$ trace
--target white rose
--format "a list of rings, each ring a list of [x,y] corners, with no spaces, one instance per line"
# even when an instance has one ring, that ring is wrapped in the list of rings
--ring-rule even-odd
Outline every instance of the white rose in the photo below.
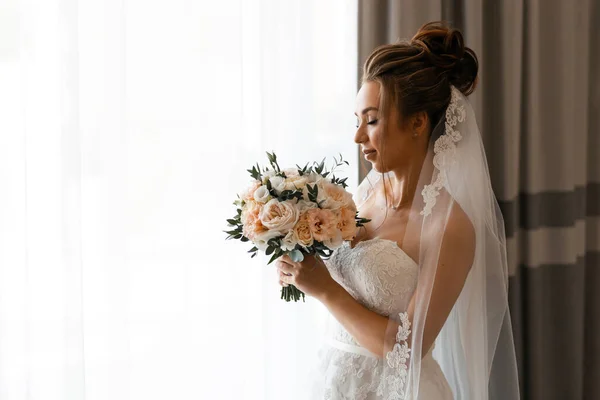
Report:
[[[306,177],[297,175],[293,176],[289,176],[286,180],[285,187],[286,190],[299,190],[304,188],[307,182],[307,181]]]
[[[298,243],[295,237],[294,232],[293,230],[290,230],[287,234],[282,240],[281,243],[282,243],[281,248],[286,251],[290,251],[294,249],[297,243]]]
[[[274,198],[264,205],[259,217],[263,225],[270,230],[276,230],[282,235],[286,235],[288,231],[294,227],[299,217],[299,212],[295,205],[290,201],[285,201],[281,202]]]
[[[266,186],[260,186],[254,193],[254,200],[261,203],[265,203],[269,201],[271,197],[270,193]]]
[[[268,246],[267,242],[271,239],[276,237],[281,236],[281,233],[277,231],[273,230],[268,230],[258,234],[257,234],[253,240],[254,245],[260,250],[265,252]]]
[[[285,178],[284,178],[280,176],[274,176],[269,179],[271,184],[271,186],[278,195],[286,188],[286,183]]]
[[[262,173],[262,184],[264,185],[269,178],[273,177],[276,173],[276,171],[272,170],[268,170],[263,172]]]

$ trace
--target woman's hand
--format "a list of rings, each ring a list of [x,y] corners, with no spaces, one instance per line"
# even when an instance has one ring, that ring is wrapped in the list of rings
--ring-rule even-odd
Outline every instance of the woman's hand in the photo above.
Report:
[[[293,285],[306,294],[316,298],[320,300],[325,295],[339,288],[339,284],[333,279],[323,261],[319,258],[313,255],[304,255],[304,260],[301,262],[294,262],[287,254],[277,259],[275,264],[279,271],[279,282],[281,286]]]

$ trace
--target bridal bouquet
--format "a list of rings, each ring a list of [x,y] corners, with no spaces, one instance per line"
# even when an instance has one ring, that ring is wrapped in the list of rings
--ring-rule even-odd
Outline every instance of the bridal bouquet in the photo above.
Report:
[[[233,204],[237,206],[237,213],[235,217],[227,220],[228,224],[235,228],[224,232],[228,234],[227,239],[238,239],[243,242],[251,241],[254,245],[248,252],[254,257],[261,250],[267,255],[272,255],[268,264],[287,253],[294,262],[302,262],[305,254],[328,258],[345,240],[353,240],[358,227],[371,220],[364,218],[359,218],[356,206],[350,193],[345,190],[347,178],[339,179],[332,174],[333,170],[343,164],[349,165],[341,156],[339,161],[334,157],[335,165],[330,172],[325,170],[324,161],[301,167],[280,169],[275,153],[267,153],[271,168],[261,169],[258,164],[248,171],[253,179],[250,185],[241,193],[237,195],[238,199]],[[303,299],[305,294],[293,285],[282,288],[281,298],[287,301]]]

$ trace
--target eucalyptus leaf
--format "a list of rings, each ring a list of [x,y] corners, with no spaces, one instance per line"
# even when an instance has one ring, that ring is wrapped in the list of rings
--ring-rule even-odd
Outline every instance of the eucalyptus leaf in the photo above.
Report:
[[[289,253],[290,259],[294,262],[301,262],[304,260],[304,256],[301,251],[300,251],[296,249]]]

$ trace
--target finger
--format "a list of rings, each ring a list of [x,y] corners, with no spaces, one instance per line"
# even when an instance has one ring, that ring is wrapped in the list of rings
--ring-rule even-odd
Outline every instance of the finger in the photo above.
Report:
[[[283,275],[280,279],[280,281],[286,284],[293,284],[294,282],[294,276],[289,276]]]
[[[279,284],[284,287],[286,287],[290,285],[286,283],[280,280],[279,279]]]
[[[285,263],[294,266],[298,266],[296,265],[298,264],[291,260],[291,259],[288,254],[285,254],[278,259]]]
[[[278,262],[276,265],[279,270],[287,273],[290,274],[294,271],[294,267],[289,264],[282,262]]]

